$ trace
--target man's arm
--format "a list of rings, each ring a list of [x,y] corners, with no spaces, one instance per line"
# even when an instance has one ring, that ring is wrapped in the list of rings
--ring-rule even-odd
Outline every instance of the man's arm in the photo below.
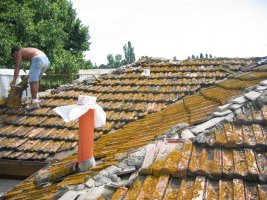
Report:
[[[22,56],[20,51],[18,52],[17,53],[15,57],[16,59],[16,64],[14,72],[13,81],[12,79],[11,84],[13,84],[13,86],[16,82],[17,77],[18,77],[22,61]]]

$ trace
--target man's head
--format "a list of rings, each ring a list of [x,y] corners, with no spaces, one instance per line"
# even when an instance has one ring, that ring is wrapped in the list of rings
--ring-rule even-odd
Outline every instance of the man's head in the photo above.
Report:
[[[15,57],[15,53],[18,52],[21,48],[17,46],[13,46],[11,50],[11,54],[14,58]]]

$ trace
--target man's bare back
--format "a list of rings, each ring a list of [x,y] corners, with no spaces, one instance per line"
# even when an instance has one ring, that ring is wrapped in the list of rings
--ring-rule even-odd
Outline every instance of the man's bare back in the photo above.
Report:
[[[19,53],[21,53],[22,59],[25,60],[31,61],[33,57],[38,56],[40,55],[45,56],[45,53],[38,49],[34,48],[21,48]]]

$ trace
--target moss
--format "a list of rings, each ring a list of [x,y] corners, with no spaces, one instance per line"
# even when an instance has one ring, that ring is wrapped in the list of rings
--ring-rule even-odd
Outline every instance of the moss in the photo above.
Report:
[[[223,146],[223,145],[227,143],[227,139],[224,131],[220,132],[216,129],[215,128],[214,133],[216,139],[216,143],[218,143],[218,144]]]
[[[112,196],[111,200],[119,200],[123,199],[123,198],[126,194],[128,190],[126,187],[121,187],[117,189],[117,190]]]
[[[157,177],[149,176],[145,179],[145,180],[139,193],[137,197],[137,199],[149,199],[154,192],[156,184],[158,183],[158,179]]]
[[[196,172],[198,168],[200,163],[199,162],[199,156],[197,152],[196,146],[194,145],[193,144],[191,159],[190,158],[189,169],[189,173],[196,173]]]
[[[206,200],[216,200],[218,199],[219,191],[218,193],[218,188],[212,184],[210,180],[208,180],[206,187],[206,197],[205,195]]]
[[[213,150],[213,160],[210,161],[209,166],[209,171],[212,176],[217,176],[219,177],[221,175],[222,171],[222,165],[221,154],[221,150],[216,148],[216,149]]]
[[[177,200],[191,200],[193,187],[193,183],[194,183],[193,181],[184,179],[181,184],[181,187],[180,187]]]
[[[252,127],[255,138],[256,139],[256,143],[261,145],[265,145],[265,138],[262,132],[261,127],[261,126],[257,124],[253,124]]]
[[[125,198],[123,199],[126,200],[131,200],[136,199],[136,198],[140,191],[142,183],[141,185],[141,183],[140,179],[137,179],[126,194]]]
[[[234,199],[245,199],[245,194],[243,180],[241,179],[234,179],[233,181],[233,185]]]
[[[174,150],[176,151],[172,151],[168,156],[166,160],[165,164],[162,169],[162,171],[161,169],[162,174],[170,174],[175,175],[177,173],[178,169],[178,164],[180,160],[181,156],[181,150]]]
[[[156,176],[160,176],[161,174],[161,170],[163,165],[164,167],[165,159],[161,160],[156,160],[153,165],[153,175]]]
[[[204,195],[205,181],[205,177],[197,177],[195,183],[194,182],[194,187],[192,197],[192,199],[203,199]]]
[[[246,163],[248,167],[248,169],[251,174],[258,175],[259,173],[257,166],[257,165],[254,153],[253,154],[253,150],[249,149],[245,149],[245,153]]]
[[[223,150],[223,172],[228,175],[231,175],[232,174],[234,169],[233,156],[232,151],[228,150]]]
[[[233,199],[233,193],[232,182],[230,181],[220,181],[219,186],[219,199]]]
[[[168,175],[162,175],[164,176],[160,176],[160,177],[157,184],[152,196],[152,199],[162,199],[164,195],[165,191],[167,187],[170,176]]]
[[[178,164],[178,172],[174,175],[177,177],[185,177],[186,175],[187,170],[189,165],[189,162],[191,154],[192,147],[192,145],[193,147],[192,142],[187,142],[183,144],[185,145],[184,146],[182,150],[181,155],[180,162]]]
[[[234,150],[233,149],[234,165],[235,173],[241,176],[246,176],[248,171],[245,157],[244,153],[242,151]]]

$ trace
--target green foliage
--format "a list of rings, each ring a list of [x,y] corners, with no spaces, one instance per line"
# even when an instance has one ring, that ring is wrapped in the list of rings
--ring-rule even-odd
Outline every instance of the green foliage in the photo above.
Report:
[[[108,54],[107,57],[108,62],[106,66],[106,68],[117,68],[123,65],[122,55],[119,54],[115,55],[115,58],[112,54]]]
[[[13,59],[10,56],[10,51],[13,45],[19,45],[22,47],[35,47],[44,51],[48,56],[51,62],[51,69],[46,73],[76,73],[81,68],[88,68],[93,65],[91,62],[84,59],[83,52],[89,49],[89,34],[88,27],[82,25],[80,20],[76,16],[76,12],[72,7],[71,1],[66,0],[0,0],[0,66],[6,66],[10,68],[14,63]]]
[[[129,40],[127,45],[126,43],[123,47],[125,58],[124,60],[121,54],[118,54],[114,56],[112,54],[108,54],[107,57],[107,61],[108,61],[107,65],[102,64],[98,67],[101,68],[117,68],[121,66],[135,62],[135,58],[134,49],[132,46],[130,41]]]
[[[199,56],[197,55],[198,56],[192,55],[191,59],[204,59],[204,54],[202,53],[201,52]],[[210,57],[210,59],[214,57],[210,54],[208,56],[207,52],[205,55],[205,59],[209,59]],[[190,59],[190,56],[188,56],[188,59]]]
[[[124,53],[125,59],[125,64],[130,64],[134,62],[135,62],[135,57],[134,48],[132,46],[130,41],[128,41],[128,43],[123,46]]]

